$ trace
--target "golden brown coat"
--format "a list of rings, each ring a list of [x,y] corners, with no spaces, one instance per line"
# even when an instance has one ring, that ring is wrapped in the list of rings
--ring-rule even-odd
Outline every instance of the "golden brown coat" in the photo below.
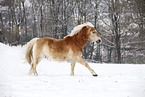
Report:
[[[83,48],[88,40],[90,40],[94,42],[101,42],[101,39],[92,25],[93,24],[88,23],[77,26],[79,29],[78,30],[76,26],[72,31],[71,36],[67,36],[63,39],[56,39],[48,37],[42,38],[41,39],[35,38],[33,39],[28,43],[25,57],[29,64],[31,64],[31,68],[30,71],[31,71],[35,74],[33,75],[38,75],[37,70],[36,72],[36,67],[43,57],[45,55],[49,57],[54,60],[59,61],[71,61],[71,75],[74,75],[74,71],[75,63],[78,62],[88,68],[92,74],[92,75],[97,76],[97,75],[91,67],[81,58],[82,54],[82,52]],[[74,32],[74,31],[78,31],[79,32]],[[32,60],[33,58],[33,62]]]

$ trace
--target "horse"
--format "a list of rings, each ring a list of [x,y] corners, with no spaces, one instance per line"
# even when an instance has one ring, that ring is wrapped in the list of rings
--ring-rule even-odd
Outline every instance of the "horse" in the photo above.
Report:
[[[87,68],[91,73],[94,76],[98,76],[93,69],[89,66],[87,62],[82,59],[82,52],[83,48],[89,39],[90,40],[94,42],[99,43],[101,42],[101,38],[100,37],[95,29],[93,24],[89,22],[82,24],[75,27],[73,29],[70,34],[66,36],[62,39],[55,39],[50,37],[38,38],[34,38],[27,43],[26,51],[25,56],[26,61],[30,64],[31,64],[30,72],[34,73],[34,75],[38,76],[38,74],[36,70],[36,67],[41,60],[44,56],[48,56],[51,59],[58,61],[70,61],[71,63],[71,76],[74,76],[74,69],[76,62],[80,63],[81,64]]]

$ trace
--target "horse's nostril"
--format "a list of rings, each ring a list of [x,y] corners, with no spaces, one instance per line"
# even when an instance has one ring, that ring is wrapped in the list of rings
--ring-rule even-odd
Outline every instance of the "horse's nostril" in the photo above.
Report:
[[[101,41],[99,38],[98,42],[100,43]]]
[[[96,40],[96,43],[100,43],[101,42],[100,38],[97,42]]]

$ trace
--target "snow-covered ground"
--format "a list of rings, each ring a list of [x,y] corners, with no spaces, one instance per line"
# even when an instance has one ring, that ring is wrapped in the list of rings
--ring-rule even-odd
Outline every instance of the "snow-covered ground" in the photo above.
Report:
[[[61,63],[45,59],[45,58],[41,61],[37,68],[37,69],[39,76],[30,75],[29,73],[30,65],[26,64],[24,59],[25,49],[25,47],[19,47],[21,46],[14,47],[10,47],[1,43],[0,44],[0,97],[145,97],[145,65],[122,64],[103,64],[89,63],[92,68],[96,71],[99,76],[97,77],[93,77],[87,69],[81,65],[77,63],[75,69],[75,76],[70,76],[70,63],[68,62],[63,62]]]

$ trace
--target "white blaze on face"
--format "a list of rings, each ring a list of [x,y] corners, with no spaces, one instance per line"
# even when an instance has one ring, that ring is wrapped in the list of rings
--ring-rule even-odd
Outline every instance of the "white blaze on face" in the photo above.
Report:
[[[96,30],[95,31],[91,31],[90,34],[89,39],[94,42],[99,42],[97,43],[101,42],[101,38],[100,37],[97,33]]]

